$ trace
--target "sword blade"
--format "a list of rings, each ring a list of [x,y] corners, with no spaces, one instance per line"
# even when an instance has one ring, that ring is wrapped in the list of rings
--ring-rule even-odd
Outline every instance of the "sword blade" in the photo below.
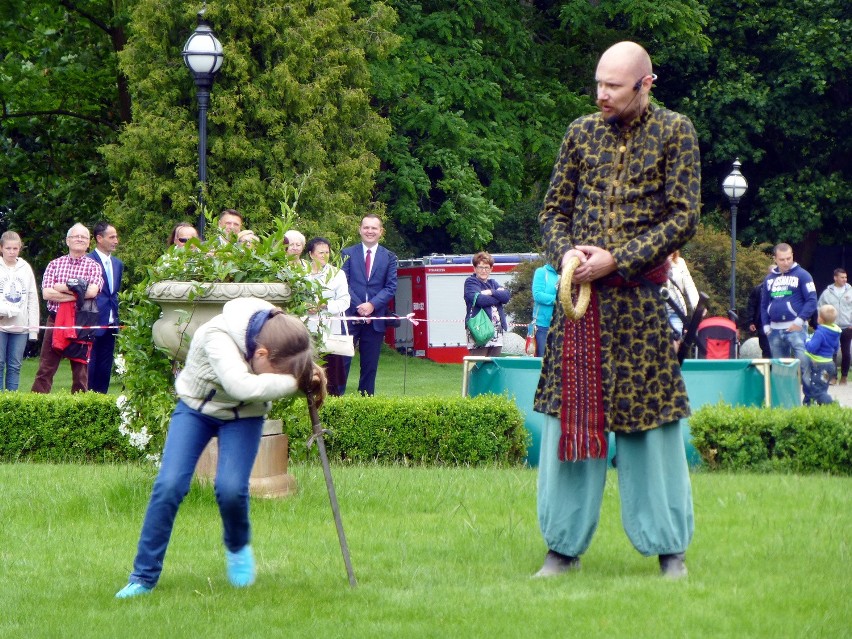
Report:
[[[342,521],[323,436],[323,428],[313,398],[308,396],[308,404],[314,437],[313,438],[317,445],[322,465],[330,502],[350,586],[355,587],[357,583],[352,566],[350,555]]]

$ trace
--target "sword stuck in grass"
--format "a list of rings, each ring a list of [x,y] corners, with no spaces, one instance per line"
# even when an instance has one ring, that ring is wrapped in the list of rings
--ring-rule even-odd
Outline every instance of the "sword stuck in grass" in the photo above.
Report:
[[[316,443],[323,469],[331,507],[333,514],[343,557],[350,585],[354,588],[357,584],[352,566],[349,552],[332,477],[324,440],[324,436],[328,431],[322,427],[318,412],[312,395],[308,394],[307,399],[312,425],[313,434],[308,441],[308,447]]]

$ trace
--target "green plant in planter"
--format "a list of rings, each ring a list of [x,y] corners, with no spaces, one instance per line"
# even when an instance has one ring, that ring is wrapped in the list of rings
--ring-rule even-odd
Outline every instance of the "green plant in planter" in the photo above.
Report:
[[[180,365],[171,355],[153,343],[152,327],[160,316],[160,307],[148,298],[147,290],[155,283],[166,281],[193,282],[188,299],[189,307],[185,312],[187,321],[193,312],[193,300],[203,293],[209,283],[284,282],[292,290],[285,311],[303,317],[319,296],[319,284],[307,278],[308,270],[305,265],[287,255],[284,234],[289,226],[290,216],[285,214],[282,219],[276,219],[274,230],[249,246],[234,242],[223,244],[217,234],[203,242],[192,238],[183,248],[171,247],[149,268],[143,280],[120,295],[124,328],[118,335],[117,372],[123,385],[123,391],[117,401],[122,417],[120,431],[152,459],[158,459],[163,446],[171,413],[175,405],[174,380]]]

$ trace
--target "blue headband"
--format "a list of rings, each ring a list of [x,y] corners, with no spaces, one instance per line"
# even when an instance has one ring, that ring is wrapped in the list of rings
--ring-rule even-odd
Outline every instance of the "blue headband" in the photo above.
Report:
[[[257,348],[257,337],[265,323],[272,315],[275,309],[269,310],[262,310],[254,312],[249,320],[246,332],[246,359],[250,361],[253,357]]]

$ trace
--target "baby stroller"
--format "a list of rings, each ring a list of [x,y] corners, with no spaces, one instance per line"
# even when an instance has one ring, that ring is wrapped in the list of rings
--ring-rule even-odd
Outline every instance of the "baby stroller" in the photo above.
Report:
[[[738,339],[736,324],[730,319],[723,317],[711,317],[701,321],[695,334],[698,355],[698,359],[736,359],[737,355]]]

